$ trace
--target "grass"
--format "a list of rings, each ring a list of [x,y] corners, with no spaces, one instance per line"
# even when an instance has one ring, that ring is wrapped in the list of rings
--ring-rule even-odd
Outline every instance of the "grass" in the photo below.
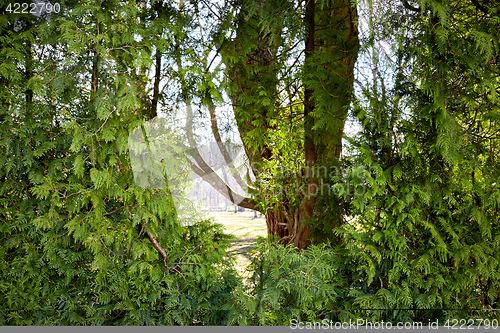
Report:
[[[227,233],[235,235],[238,239],[238,240],[232,242],[232,246],[229,250],[229,255],[233,256],[236,262],[235,266],[242,277],[249,278],[251,273],[246,269],[252,258],[247,254],[256,246],[258,237],[267,237],[267,225],[264,217],[254,218],[254,211],[251,212],[236,213],[228,212],[210,212],[210,216],[214,217],[216,222],[221,223],[225,228]]]

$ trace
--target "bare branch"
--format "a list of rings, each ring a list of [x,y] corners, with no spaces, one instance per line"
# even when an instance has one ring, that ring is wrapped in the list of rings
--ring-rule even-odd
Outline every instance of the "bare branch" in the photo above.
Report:
[[[146,231],[148,235],[150,240],[153,245],[158,251],[162,255],[165,266],[167,267],[167,266],[166,262],[170,259],[169,258],[166,252],[161,246],[156,239],[149,229],[147,225],[146,226]]]
[[[155,56],[155,75],[153,91],[153,96],[151,108],[151,114],[152,118],[158,117],[157,116],[157,108],[159,97],[159,85],[161,78],[161,53],[157,45],[157,48]]]
[[[187,159],[189,164],[191,168],[196,174],[202,178],[207,182],[217,191],[229,200],[234,204],[241,207],[250,209],[257,210],[255,202],[251,199],[243,196],[239,194],[232,190],[230,186],[227,184],[205,163],[206,167],[208,167],[211,172],[206,172],[194,163],[188,158]]]
[[[211,122],[212,132],[217,143],[219,149],[226,163],[227,164],[232,175],[242,189],[245,189],[247,186],[242,179],[240,175],[239,175],[229,154],[223,143],[219,132],[218,125],[215,113],[215,105],[211,104],[209,107]]]

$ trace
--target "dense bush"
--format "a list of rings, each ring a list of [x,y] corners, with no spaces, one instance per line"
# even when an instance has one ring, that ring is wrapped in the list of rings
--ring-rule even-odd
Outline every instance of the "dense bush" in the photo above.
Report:
[[[306,250],[299,252],[292,246],[284,247],[275,243],[261,242],[249,268],[254,272],[244,290],[237,293],[239,307],[231,313],[232,323],[243,325],[289,325],[292,318],[304,321],[311,321],[328,318],[334,320],[349,318],[350,314],[343,309],[350,309],[349,303],[353,300],[348,295],[350,290],[348,277],[343,274],[349,264],[338,257],[338,252],[324,244],[319,246],[311,246]]]
[[[25,242],[16,250],[11,248],[3,252],[0,276],[0,320],[3,325],[194,325],[200,324],[223,325],[228,321],[227,313],[222,306],[234,302],[232,292],[240,282],[229,262],[223,260],[228,238],[222,234],[219,225],[204,221],[190,227],[185,236],[185,240],[181,241],[173,248],[178,266],[168,270],[162,261],[135,260],[128,256],[111,255],[100,258],[67,235],[55,238],[48,232],[39,232],[40,238],[46,241],[36,248]],[[106,262],[106,268],[94,268],[96,259]]]
[[[129,158],[127,141],[130,133],[145,122],[142,113],[147,106],[137,95],[138,73],[131,73],[123,67],[135,68],[142,61],[150,61],[143,47],[132,48],[137,27],[134,7],[128,4],[108,3],[95,5],[64,0],[61,13],[48,19],[27,14],[6,13],[3,4],[0,19],[1,51],[0,88],[0,323],[5,325],[119,325],[223,323],[227,320],[219,305],[229,303],[230,292],[238,282],[229,261],[223,261],[230,237],[222,233],[220,226],[197,217],[189,227],[180,224],[172,197],[170,189],[157,190],[143,189],[135,184]],[[94,38],[104,25],[109,25],[111,38]]]
[[[345,247],[332,247],[327,244],[312,246],[300,252],[293,248],[267,242],[261,244],[250,267],[254,270],[249,288],[237,292],[239,308],[231,310],[231,324],[252,325],[290,325],[292,319],[304,322],[355,322],[359,319],[374,322],[421,322],[426,325],[437,320],[442,324],[451,319],[500,319],[499,315],[493,311],[482,311],[493,306],[497,300],[498,276],[494,274],[497,248],[489,249],[488,256],[473,255],[480,260],[466,264],[457,257],[468,249],[463,246],[454,250],[452,259],[433,254],[431,246],[433,237],[430,231],[422,235],[428,239],[422,243],[414,243],[404,237],[405,228],[397,231],[393,228],[380,227],[360,231],[358,223],[353,226],[347,224],[340,233],[345,241]],[[485,250],[475,246],[477,253]]]
[[[41,251],[3,265],[1,281],[2,323],[10,325],[260,325],[289,325],[293,319],[301,321],[355,322],[358,318],[371,321],[400,322],[419,321],[425,323],[439,319],[442,323],[451,318],[499,318],[493,312],[467,311],[481,309],[484,304],[481,298],[471,297],[471,289],[478,286],[475,279],[465,279],[460,265],[448,267],[438,260],[425,262],[429,255],[415,255],[426,249],[399,245],[404,237],[396,233],[385,242],[379,242],[380,230],[360,231],[353,228],[345,234],[347,248],[334,247],[324,244],[301,251],[263,240],[255,251],[252,264],[253,276],[247,281],[242,281],[228,261],[224,262],[221,250],[228,244],[213,238],[191,237],[179,247],[180,257],[201,239],[204,245],[196,249],[185,261],[192,265],[180,265],[179,272],[167,272],[163,263],[146,263],[139,269],[134,261],[111,256],[105,269],[99,270],[92,269],[92,255],[87,251],[73,253],[73,257],[62,255],[70,251],[57,251],[65,263],[66,270],[57,267],[56,257],[49,254],[45,260]],[[205,221],[191,230],[193,237],[197,233],[218,232],[218,228]],[[489,287],[494,288],[497,282],[493,280]],[[451,311],[445,309],[465,309],[462,311]],[[426,270],[433,267],[435,273]]]

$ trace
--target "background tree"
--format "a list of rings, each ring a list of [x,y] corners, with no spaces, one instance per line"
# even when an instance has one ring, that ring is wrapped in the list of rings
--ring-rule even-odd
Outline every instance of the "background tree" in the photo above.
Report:
[[[232,104],[236,123],[254,180],[248,177],[245,186],[253,197],[241,200],[235,192],[224,193],[227,187],[222,178],[208,180],[230,200],[245,208],[257,209],[266,214],[269,234],[279,239],[284,244],[291,243],[300,248],[306,248],[311,241],[323,241],[334,236],[330,231],[341,223],[343,211],[338,200],[332,193],[327,178],[314,170],[330,172],[332,165],[338,167],[344,126],[353,91],[353,72],[359,46],[356,27],[357,11],[348,1],[338,3],[273,1],[268,3],[245,1],[220,15],[216,30],[210,36],[221,55],[227,84],[220,84],[219,91],[213,89],[215,74],[211,74],[202,85],[200,102],[208,107],[215,141],[221,142],[213,105],[222,91],[226,92]],[[192,156],[197,162],[196,167],[209,172],[196,172],[207,179],[213,173],[198,156]],[[224,156],[228,156],[224,146],[219,144]],[[315,206],[318,199],[324,207]],[[235,176],[242,186],[242,177]],[[286,194],[284,188],[291,190]],[[231,197],[238,197],[238,202]]]

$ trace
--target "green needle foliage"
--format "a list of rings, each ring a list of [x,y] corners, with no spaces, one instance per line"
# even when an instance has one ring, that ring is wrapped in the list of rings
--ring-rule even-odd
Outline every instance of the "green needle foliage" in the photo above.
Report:
[[[388,310],[370,312],[374,319],[421,320],[432,318],[479,318],[491,315],[498,318],[498,313],[481,310],[498,308],[500,297],[498,268],[500,263],[499,164],[498,107],[500,19],[497,8],[477,6],[474,2],[458,1],[423,1],[403,12],[385,9],[384,16],[396,18],[388,25],[397,31],[392,54],[372,53],[373,83],[364,87],[364,98],[357,107],[356,115],[364,129],[352,143],[357,149],[351,158],[372,171],[359,178],[351,177],[348,181],[351,186],[361,186],[364,194],[349,198],[355,222],[337,231],[345,237],[347,248],[358,255],[358,265],[368,289],[355,292],[356,304],[364,308]],[[373,27],[370,43],[376,42],[380,31]],[[395,311],[402,308],[414,311]]]
[[[138,5],[115,2],[89,2],[74,4],[70,2],[61,4],[65,12],[46,23],[28,14],[14,19],[6,14],[2,14],[1,125],[1,201],[0,322],[9,325],[155,325],[219,324],[227,320],[219,305],[228,303],[229,291],[238,283],[234,270],[223,259],[230,237],[222,233],[221,227],[208,220],[193,221],[189,226],[181,226],[169,190],[146,190],[135,185],[128,155],[128,135],[145,120],[140,112],[143,107],[134,69],[150,62],[148,49],[134,40],[141,27],[136,18],[141,9]]]
[[[61,12],[39,16],[9,12],[1,5],[0,31],[0,325],[290,325],[291,320],[316,322],[368,320],[398,322],[480,318],[497,319],[500,304],[500,172],[499,57],[500,12],[494,1],[442,0],[359,2],[357,12],[349,1],[244,1],[213,8],[197,2],[171,1],[60,1]],[[176,104],[208,108],[209,116],[196,113],[185,124],[207,122],[220,148],[233,128],[240,136],[256,177],[245,176],[252,195],[239,205],[266,213],[269,234],[280,242],[262,241],[254,253],[251,279],[239,278],[226,251],[232,239],[212,220],[188,211],[191,220],[186,225],[173,200],[187,195],[187,188],[144,189],[136,184],[129,152],[129,134],[163,112],[173,119]],[[316,185],[322,180],[333,191],[297,193],[294,186]],[[354,135],[342,134],[349,115],[362,129]],[[311,175],[307,161],[327,169],[325,175]],[[230,100],[234,108],[222,116],[214,110]],[[178,141],[171,140],[169,149],[179,153]],[[350,145],[341,155],[341,137]],[[186,126],[179,132],[189,136],[193,129]]]

